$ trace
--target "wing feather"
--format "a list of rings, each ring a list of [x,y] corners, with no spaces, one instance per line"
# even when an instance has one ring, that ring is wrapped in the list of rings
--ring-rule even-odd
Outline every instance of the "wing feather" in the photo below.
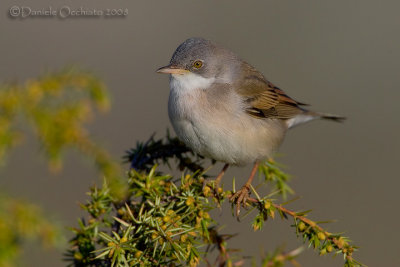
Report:
[[[272,118],[286,120],[308,111],[301,107],[306,104],[297,101],[288,96],[285,92],[267,80],[263,75],[250,65],[244,62],[242,77],[235,86],[237,93],[245,98],[245,102],[249,105],[246,109],[247,113],[250,115],[261,118]]]

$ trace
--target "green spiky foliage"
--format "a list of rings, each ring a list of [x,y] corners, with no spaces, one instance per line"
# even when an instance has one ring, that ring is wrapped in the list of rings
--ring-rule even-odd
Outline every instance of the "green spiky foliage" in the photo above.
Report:
[[[136,147],[128,151],[126,158],[132,167],[127,173],[126,182],[129,192],[124,199],[113,198],[110,194],[110,188],[106,182],[100,187],[93,187],[89,193],[89,201],[81,206],[87,213],[87,217],[79,221],[79,226],[72,229],[75,235],[71,242],[71,248],[66,255],[72,266],[196,266],[202,262],[210,266],[239,266],[247,261],[235,250],[228,246],[228,240],[233,236],[221,234],[218,223],[210,217],[209,211],[217,208],[235,192],[235,184],[231,190],[217,189],[213,181],[207,178],[204,165],[206,161],[195,154],[176,138],[168,136],[165,140],[152,137],[145,143],[137,143]],[[295,212],[286,208],[286,204],[277,201],[294,192],[288,185],[289,178],[274,161],[270,160],[260,165],[259,172],[263,179],[262,184],[272,184],[272,193],[263,197],[252,187],[253,198],[249,198],[247,205],[248,212],[253,215],[252,229],[257,232],[264,226],[267,220],[279,217],[283,219],[292,219],[294,231],[301,239],[321,254],[342,254],[344,258],[344,265],[348,267],[363,266],[353,258],[353,253],[356,249],[347,238],[339,234],[329,233],[318,224],[307,217],[308,212]],[[282,266],[288,262],[297,267],[296,257],[303,249],[296,248],[291,251],[277,250],[272,253],[267,253],[258,266]],[[159,171],[159,164],[181,169],[182,173],[178,178]],[[217,252],[217,259],[210,259],[209,250],[214,248]]]

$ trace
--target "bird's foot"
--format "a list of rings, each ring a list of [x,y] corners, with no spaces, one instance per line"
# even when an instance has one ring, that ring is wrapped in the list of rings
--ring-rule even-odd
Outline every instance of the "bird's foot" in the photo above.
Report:
[[[247,204],[247,201],[250,195],[250,185],[246,184],[241,188],[241,189],[231,196],[229,200],[234,205],[236,205],[235,213],[238,220],[239,220],[240,208],[242,206],[245,208]]]

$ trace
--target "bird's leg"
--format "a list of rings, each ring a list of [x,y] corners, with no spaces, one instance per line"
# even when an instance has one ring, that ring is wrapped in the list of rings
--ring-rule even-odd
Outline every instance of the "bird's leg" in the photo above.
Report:
[[[250,190],[250,186],[259,166],[259,162],[257,160],[254,164],[253,168],[249,177],[245,185],[238,191],[233,195],[230,197],[230,201],[235,204],[236,204],[236,215],[239,219],[240,210],[240,206],[241,206],[245,207],[247,199],[248,199]]]
[[[221,171],[218,175],[215,180],[215,186],[217,190],[219,187],[220,181],[221,183],[222,178],[229,166],[229,165],[230,164],[226,163]]]

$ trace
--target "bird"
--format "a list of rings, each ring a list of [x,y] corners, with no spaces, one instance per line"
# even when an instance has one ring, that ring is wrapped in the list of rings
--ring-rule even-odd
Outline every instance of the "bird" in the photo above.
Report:
[[[245,206],[250,194],[250,186],[260,163],[269,158],[276,152],[284,139],[287,130],[304,123],[317,119],[324,119],[341,122],[346,118],[340,116],[312,111],[307,109],[308,105],[297,101],[290,97],[281,89],[266,79],[264,75],[232,51],[210,40],[194,37],[186,40],[178,46],[173,54],[169,64],[156,70],[156,72],[170,75],[169,83],[170,91],[168,101],[168,115],[174,130],[178,137],[182,141],[196,153],[208,158],[225,163],[221,171],[214,180],[218,188],[222,177],[230,165],[242,166],[252,163],[253,167],[247,181],[240,190],[231,195],[230,200],[236,207],[236,215],[239,216],[241,206]]]

